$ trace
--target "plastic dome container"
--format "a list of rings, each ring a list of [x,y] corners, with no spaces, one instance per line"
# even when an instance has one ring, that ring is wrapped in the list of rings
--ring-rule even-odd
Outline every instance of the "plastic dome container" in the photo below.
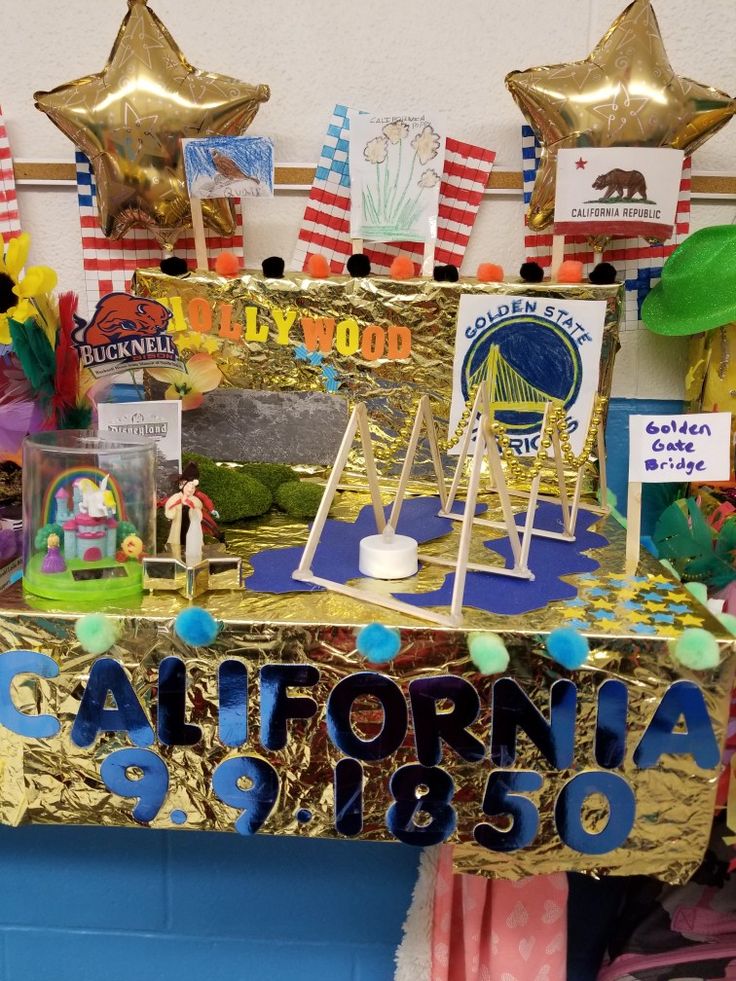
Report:
[[[36,434],[25,439],[23,447],[23,589],[37,596],[55,600],[105,603],[142,594],[142,557],[155,551],[155,443],[145,438],[108,432],[63,430]]]

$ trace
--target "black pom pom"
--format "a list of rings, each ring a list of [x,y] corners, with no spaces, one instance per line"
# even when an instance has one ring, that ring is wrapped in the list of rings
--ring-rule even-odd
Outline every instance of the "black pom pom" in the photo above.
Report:
[[[447,267],[444,265],[439,265],[434,267],[433,274],[433,279],[437,282],[443,282],[447,281]]]
[[[351,277],[356,278],[363,278],[371,275],[371,264],[368,256],[362,253],[354,253],[348,259],[346,265],[346,270]]]
[[[537,262],[524,262],[520,268],[519,274],[522,280],[522,281],[532,283],[542,282],[544,278],[544,270]]]
[[[188,273],[189,269],[186,259],[180,256],[172,255],[161,260],[160,265],[160,269],[164,274],[172,276],[181,276]]]
[[[262,270],[265,278],[278,279],[284,278],[285,264],[284,259],[278,256],[272,256],[262,260]]]
[[[457,282],[459,279],[459,271],[457,266],[449,264],[444,267],[445,269],[445,280],[448,282]]]
[[[607,285],[616,282],[617,271],[613,265],[607,262],[599,262],[592,270],[589,275],[589,280],[592,284],[599,285]]]

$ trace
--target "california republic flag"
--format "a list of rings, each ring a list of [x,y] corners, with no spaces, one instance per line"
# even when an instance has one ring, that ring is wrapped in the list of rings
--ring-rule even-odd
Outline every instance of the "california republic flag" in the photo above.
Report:
[[[664,241],[672,235],[683,163],[683,151],[666,148],[609,147],[564,149],[558,150],[554,231],[555,235],[571,235],[640,236]]]

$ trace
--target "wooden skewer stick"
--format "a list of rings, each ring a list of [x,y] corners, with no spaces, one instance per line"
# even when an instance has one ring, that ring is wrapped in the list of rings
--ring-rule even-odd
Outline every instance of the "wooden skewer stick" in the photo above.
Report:
[[[209,267],[207,245],[206,241],[201,203],[198,198],[190,198],[192,225],[194,233],[195,249],[197,268],[203,271],[208,271]]]

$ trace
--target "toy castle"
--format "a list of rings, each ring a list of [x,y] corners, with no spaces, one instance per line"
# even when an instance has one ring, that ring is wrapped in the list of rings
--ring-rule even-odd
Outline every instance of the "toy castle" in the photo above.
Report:
[[[107,488],[107,475],[99,486],[89,478],[79,478],[72,483],[71,508],[69,491],[62,486],[55,494],[56,521],[63,529],[63,552],[65,560],[78,559],[91,562],[107,558],[114,559],[116,552],[116,538],[118,525],[114,495]]]

